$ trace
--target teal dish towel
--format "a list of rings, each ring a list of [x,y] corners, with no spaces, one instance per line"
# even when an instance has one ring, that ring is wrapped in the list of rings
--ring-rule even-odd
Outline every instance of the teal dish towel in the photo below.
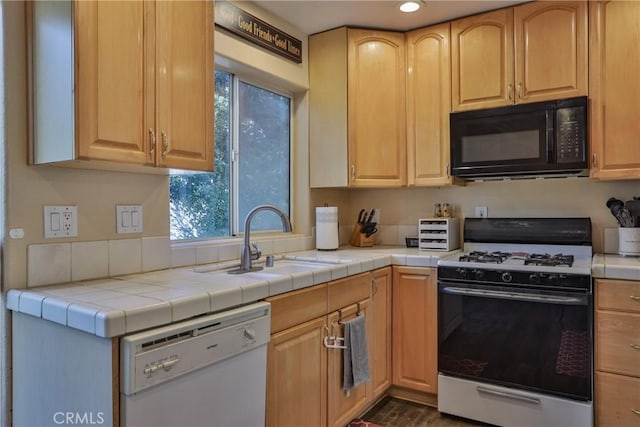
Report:
[[[370,373],[366,332],[365,316],[359,315],[353,319],[344,323],[344,342],[346,347],[343,354],[343,388],[349,397],[351,389],[363,383],[370,381]]]

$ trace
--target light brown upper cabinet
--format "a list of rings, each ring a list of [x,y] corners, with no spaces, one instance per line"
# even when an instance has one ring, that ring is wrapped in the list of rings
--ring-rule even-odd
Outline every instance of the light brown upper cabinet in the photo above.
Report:
[[[310,92],[310,187],[398,187],[404,185],[406,180],[405,48],[404,34],[395,32],[344,28],[344,27],[314,35],[309,38]]]
[[[449,115],[451,108],[451,94],[450,35],[450,23],[446,23],[411,31],[406,34],[407,58],[407,172],[408,186],[448,185],[452,183],[449,167]]]
[[[73,2],[33,2],[32,11],[33,143],[32,162],[36,164],[80,160],[102,161],[101,164],[127,164],[198,170],[213,170],[213,94],[214,90],[213,1],[154,2],[150,1],[77,1]]]
[[[587,3],[582,1],[552,2],[540,1],[495,11],[453,21],[451,25],[452,51],[452,110],[459,111],[486,108],[586,95],[588,82],[587,29]]]
[[[591,176],[600,179],[640,179],[640,82],[638,78],[640,71],[640,3],[633,1],[605,1],[601,2],[590,2],[590,110]]]

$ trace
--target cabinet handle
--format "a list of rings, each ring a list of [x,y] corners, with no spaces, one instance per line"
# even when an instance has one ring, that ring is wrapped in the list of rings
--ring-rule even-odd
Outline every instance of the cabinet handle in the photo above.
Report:
[[[508,97],[510,101],[513,101],[513,84],[511,83],[509,83],[507,89]]]
[[[156,147],[156,139],[155,132],[150,127],[149,131],[150,141],[150,148],[149,153],[150,157],[153,157]]]
[[[597,164],[596,158],[596,154],[594,152],[592,155],[592,167],[594,167],[595,168]]]
[[[166,133],[167,132],[162,131],[161,134],[162,138],[162,142],[163,146],[162,149],[161,158],[164,160],[166,157],[168,149],[169,144],[168,137]]]
[[[634,409],[630,410],[635,414],[640,416],[640,410]]]
[[[449,169],[450,166],[448,162],[446,165],[445,171],[446,173],[447,178],[448,177],[450,176]]]
[[[640,345],[634,344],[630,344],[630,347],[636,350],[640,350]]]
[[[522,95],[522,84],[520,81],[517,85],[517,97],[521,99],[527,99],[528,97],[528,96],[526,97]]]
[[[351,166],[351,180],[354,181],[355,181],[355,166],[353,163]]]
[[[372,290],[371,295],[372,297],[377,294],[378,288],[377,281],[373,278],[371,280]]]
[[[631,295],[630,298],[631,299],[636,301],[640,301],[640,296]]]

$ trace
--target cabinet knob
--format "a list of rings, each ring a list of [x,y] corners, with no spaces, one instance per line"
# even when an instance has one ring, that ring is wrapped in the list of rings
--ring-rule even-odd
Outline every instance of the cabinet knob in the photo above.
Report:
[[[511,83],[509,83],[507,88],[507,92],[509,100],[511,101],[515,100],[513,98],[513,84]]]

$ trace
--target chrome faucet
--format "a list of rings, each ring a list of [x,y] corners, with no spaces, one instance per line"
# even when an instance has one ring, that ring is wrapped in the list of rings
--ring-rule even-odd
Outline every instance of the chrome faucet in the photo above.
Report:
[[[277,207],[273,205],[259,205],[252,209],[246,216],[244,224],[244,244],[242,250],[240,261],[240,268],[229,271],[230,274],[240,274],[252,271],[258,271],[264,268],[260,266],[252,267],[252,261],[260,258],[261,252],[255,243],[250,243],[250,229],[251,221],[258,212],[266,210],[272,211],[279,215],[282,222],[283,232],[291,232],[292,228],[290,220],[287,214]]]

